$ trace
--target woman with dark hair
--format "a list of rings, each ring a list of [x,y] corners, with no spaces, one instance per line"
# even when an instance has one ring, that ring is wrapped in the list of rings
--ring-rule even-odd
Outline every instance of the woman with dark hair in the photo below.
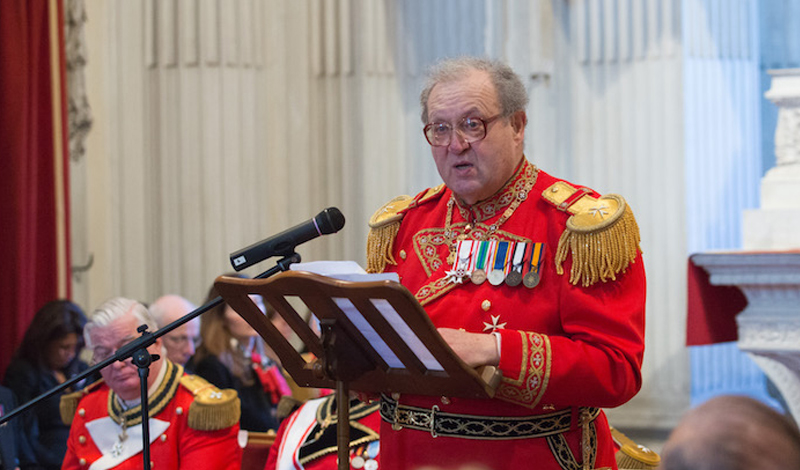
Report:
[[[15,353],[4,377],[4,384],[14,392],[20,405],[65,382],[88,367],[78,356],[84,345],[83,330],[86,320],[85,312],[76,304],[67,300],[55,300],[46,304],[36,313]],[[59,469],[65,454],[69,427],[60,420],[59,404],[61,395],[82,387],[85,383],[79,383],[77,387],[70,388],[41,402],[25,414],[23,426],[25,440],[33,455],[19,455],[22,469]]]
[[[272,352],[253,328],[227,304],[223,302],[201,316],[200,338],[201,342],[188,366],[195,374],[204,378],[219,388],[232,388],[238,392],[241,403],[241,415],[240,426],[242,430],[253,431],[265,431],[278,428],[277,405],[280,397],[291,393]],[[269,316],[274,314],[271,308],[264,308],[264,303],[260,296],[253,296],[253,301]],[[207,296],[206,302],[218,297],[218,293],[213,284]],[[245,278],[240,274],[226,274],[231,277]]]

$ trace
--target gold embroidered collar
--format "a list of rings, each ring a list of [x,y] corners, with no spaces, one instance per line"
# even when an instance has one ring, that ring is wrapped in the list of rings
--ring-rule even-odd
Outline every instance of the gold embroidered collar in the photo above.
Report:
[[[455,198],[455,205],[464,219],[470,223],[483,222],[505,212],[515,201],[526,199],[530,190],[535,184],[539,169],[524,158],[517,170],[507,183],[494,195],[470,206]]]
[[[173,397],[180,383],[180,379],[183,374],[183,366],[176,365],[165,359],[163,364],[166,368],[166,372],[163,380],[154,393],[148,397],[148,413],[150,417],[154,416],[161,412],[168,404]],[[140,404],[127,410],[124,409],[120,403],[115,392],[111,390],[108,397],[108,409],[109,417],[124,428],[134,426],[142,422],[142,408]]]

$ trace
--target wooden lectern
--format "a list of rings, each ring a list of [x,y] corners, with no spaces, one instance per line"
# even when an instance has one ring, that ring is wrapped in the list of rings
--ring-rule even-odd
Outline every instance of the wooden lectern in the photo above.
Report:
[[[222,298],[255,329],[280,358],[283,367],[299,386],[323,388],[336,388],[338,405],[349,403],[349,389],[370,393],[406,393],[420,395],[491,398],[502,374],[494,367],[485,366],[478,371],[462,361],[444,341],[413,294],[400,284],[392,281],[350,282],[301,271],[288,271],[267,279],[243,279],[220,276],[214,283]],[[277,311],[315,357],[307,362],[252,301],[248,295],[259,295]],[[349,430],[349,416],[347,406],[338,406],[338,431],[339,469],[348,468]],[[321,336],[317,335],[293,306],[300,301],[320,320]]]

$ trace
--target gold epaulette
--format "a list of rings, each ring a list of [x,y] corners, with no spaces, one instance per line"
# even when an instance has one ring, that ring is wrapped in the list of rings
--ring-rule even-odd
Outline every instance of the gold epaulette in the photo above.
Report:
[[[387,264],[396,265],[397,263],[392,254],[394,240],[397,235],[405,211],[430,200],[438,194],[445,188],[444,183],[434,188],[430,188],[413,198],[407,195],[399,196],[391,200],[385,204],[373,214],[369,221],[370,230],[367,242],[367,271],[371,273],[382,272]]]
[[[194,399],[190,407],[188,417],[188,424],[192,429],[204,431],[220,430],[234,425],[239,422],[241,411],[240,400],[236,391],[232,389],[220,389],[198,376],[192,375],[183,375],[179,382],[194,395]]]
[[[71,425],[78,407],[80,400],[86,395],[103,383],[103,379],[100,379],[87,386],[80,390],[62,395],[60,399],[59,408],[61,419],[67,425]]]
[[[570,274],[570,282],[576,286],[579,282],[584,286],[590,286],[599,281],[613,280],[633,262],[640,251],[640,236],[638,226],[631,210],[623,198],[615,193],[593,198],[585,188],[576,188],[564,182],[556,182],[542,193],[543,198],[559,209],[573,215],[567,220],[565,231],[560,238],[555,257],[557,274],[563,274],[562,264],[570,253],[572,257],[572,268]]]
[[[621,470],[638,469],[648,469],[646,470],[656,469],[660,464],[661,458],[657,453],[646,447],[636,443],[614,427],[610,427],[612,437],[616,443],[620,447],[616,454],[616,459],[618,466]]]

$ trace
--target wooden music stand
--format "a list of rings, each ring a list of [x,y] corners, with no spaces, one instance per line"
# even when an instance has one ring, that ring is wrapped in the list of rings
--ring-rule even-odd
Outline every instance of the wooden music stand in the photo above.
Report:
[[[485,366],[479,372],[462,361],[444,341],[413,294],[400,284],[392,281],[350,282],[301,271],[288,271],[267,279],[243,279],[221,276],[214,282],[217,290],[225,301],[255,329],[280,358],[283,367],[300,386],[337,389],[337,405],[349,403],[349,389],[370,393],[405,393],[421,395],[484,398],[491,398],[502,374],[495,367]],[[272,324],[250,298],[251,294],[259,295],[276,310],[315,357],[307,362]],[[339,469],[348,468],[349,426],[341,424],[338,428]],[[292,298],[299,299],[320,320],[321,336],[316,334],[290,302]],[[349,423],[348,406],[338,406],[339,423]]]

